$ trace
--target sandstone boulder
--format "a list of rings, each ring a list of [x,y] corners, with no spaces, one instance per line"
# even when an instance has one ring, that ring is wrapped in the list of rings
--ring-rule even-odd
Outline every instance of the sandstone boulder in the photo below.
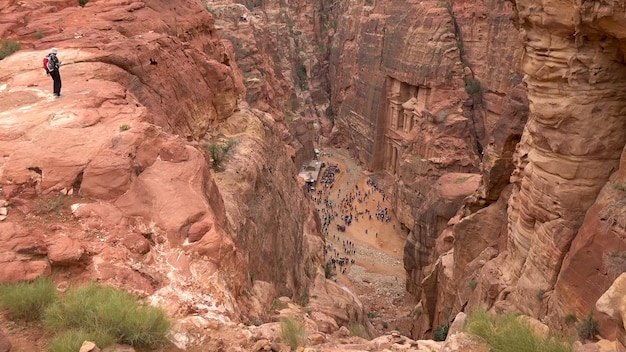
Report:
[[[131,233],[123,236],[122,243],[132,252],[143,255],[150,251],[151,245],[149,241],[143,236],[139,234],[135,233]]]
[[[621,347],[622,350],[626,350],[626,273],[623,273],[617,278],[611,286],[599,299],[596,304],[596,308],[601,312],[606,314],[617,324],[617,332],[616,334],[617,342]]]
[[[81,241],[74,240],[66,236],[56,236],[58,237],[51,238],[48,243],[48,257],[53,265],[67,265],[80,263],[84,250],[80,242]]]
[[[188,239],[191,243],[199,241],[213,226],[213,224],[206,221],[201,221],[203,222],[197,222],[193,224],[189,227],[188,234]]]
[[[0,257],[0,266],[2,266],[2,270],[0,272],[0,283],[8,283],[24,281],[31,281],[41,276],[49,276],[51,273],[51,268],[50,263],[46,260],[16,260],[16,258],[4,258]]]

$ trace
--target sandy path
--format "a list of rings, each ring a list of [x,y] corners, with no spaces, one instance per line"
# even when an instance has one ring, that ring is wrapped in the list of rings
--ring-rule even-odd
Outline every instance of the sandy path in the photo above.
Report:
[[[318,183],[316,190],[324,190],[322,196],[338,205],[334,210],[340,214],[329,224],[326,242],[334,248],[326,254],[328,261],[337,248],[340,257],[354,259],[355,263],[347,266],[344,275],[341,268],[337,267],[335,280],[347,286],[363,301],[370,314],[372,323],[381,333],[394,329],[400,330],[404,333],[408,333],[410,329],[409,313],[415,304],[405,292],[405,272],[402,261],[404,243],[407,233],[403,231],[392,210],[388,199],[383,200],[383,195],[375,190],[361,203],[355,200],[352,204],[357,209],[351,211],[353,215],[362,211],[364,216],[355,216],[351,225],[347,226],[345,232],[337,231],[336,224],[344,224],[339,207],[343,199],[351,192],[356,192],[356,185],[362,194],[373,188],[367,184],[368,176],[344,150],[324,147],[320,160],[328,164],[337,164],[341,171],[336,174],[334,186],[328,190]],[[378,203],[383,208],[387,207],[391,222],[378,221],[375,216]],[[354,250],[355,254],[346,254],[343,250],[343,241],[351,241],[355,244],[349,248]],[[323,221],[324,202],[320,204],[315,203]],[[372,219],[364,212],[369,209]]]

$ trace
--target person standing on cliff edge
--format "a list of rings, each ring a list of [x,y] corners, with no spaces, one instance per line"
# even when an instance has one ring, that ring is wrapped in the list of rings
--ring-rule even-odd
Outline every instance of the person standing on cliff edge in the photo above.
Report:
[[[50,53],[45,57],[44,62],[44,68],[46,69],[46,73],[52,77],[53,83],[53,90],[54,94],[57,98],[61,96],[61,90],[62,84],[59,70],[60,62],[57,57],[57,52],[58,52],[57,48],[52,48]]]

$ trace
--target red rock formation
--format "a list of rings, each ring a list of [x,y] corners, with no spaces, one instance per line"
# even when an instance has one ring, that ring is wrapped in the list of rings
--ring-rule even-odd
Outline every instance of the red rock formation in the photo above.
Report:
[[[459,235],[459,257],[466,264],[480,258],[482,264],[497,254],[501,225],[494,223],[493,238],[466,249],[461,246],[482,235],[479,221],[471,233],[457,232],[450,227],[459,221],[448,222],[457,212],[464,197],[473,192],[477,184],[452,198],[444,196],[446,187],[435,182],[448,173],[478,173],[481,156],[482,185],[473,199],[469,200],[459,218],[470,215],[498,200],[514,166],[512,156],[527,116],[527,102],[520,75],[516,71],[516,63],[522,51],[517,32],[510,20],[511,4],[499,2],[464,2],[436,3],[387,1],[368,6],[344,3],[333,8],[333,14],[347,15],[350,21],[339,21],[330,56],[332,103],[338,114],[336,140],[348,141],[356,157],[370,168],[388,175],[387,187],[394,201],[395,213],[410,231],[405,250],[405,265],[408,275],[407,290],[425,299],[424,305],[429,307],[428,321],[416,327],[417,336],[456,313],[462,306],[445,297],[454,297],[472,278],[471,273],[455,272],[455,280],[444,284],[441,275],[463,269],[455,265],[440,269],[438,257],[453,247],[452,243]],[[502,220],[504,201],[499,201],[496,211],[474,218]],[[422,280],[429,276],[433,284],[428,287]],[[495,251],[482,256],[483,250],[491,247]]]
[[[509,237],[507,251],[494,261],[493,267],[498,267],[502,299],[525,312],[544,315],[548,305],[557,315],[574,312],[581,316],[591,309],[596,299],[608,286],[614,277],[608,273],[611,261],[606,245],[619,242],[610,239],[615,235],[599,227],[598,214],[605,207],[600,218],[607,216],[619,197],[610,184],[605,185],[610,175],[618,166],[626,135],[622,127],[623,119],[619,111],[624,109],[624,92],[619,83],[624,79],[623,60],[619,51],[623,18],[621,7],[598,7],[545,3],[541,5],[521,0],[516,2],[516,20],[526,48],[522,65],[529,96],[531,114],[516,155],[516,169],[512,178],[516,186],[509,202]],[[596,124],[597,116],[602,116],[602,125]],[[538,299],[539,293],[545,293],[546,299]],[[603,186],[605,191],[598,197]]]
[[[238,97],[246,95],[231,43],[219,39],[212,16],[195,1],[170,2],[153,0],[145,1],[91,1],[83,8],[68,2],[57,2],[55,7],[13,4],[3,14],[2,35],[21,41],[24,49],[0,61],[0,148],[6,157],[0,160],[0,180],[4,197],[13,205],[0,229],[1,282],[18,281],[52,273],[64,285],[70,280],[97,279],[103,283],[123,287],[160,302],[174,317],[200,313],[208,330],[207,319],[224,320],[246,318],[254,298],[243,295],[256,280],[266,280],[298,299],[322,273],[320,251],[323,247],[300,184],[296,182],[294,160],[310,139],[307,129],[296,124],[288,129],[268,114],[249,110],[245,103],[236,109]],[[58,46],[65,97],[55,100],[48,95],[50,81],[39,67],[46,49]],[[212,139],[205,143],[221,143],[231,137],[234,143],[218,173],[210,168],[210,157],[198,137]],[[26,231],[14,222],[37,220],[40,216],[53,224],[38,226],[37,231]],[[366,321],[357,301],[337,304],[335,318],[342,309],[358,309],[360,320]],[[266,315],[270,307],[263,304],[254,314]],[[182,322],[180,333],[185,335],[193,325]],[[46,209],[36,210],[40,198]],[[37,18],[25,23],[21,18]],[[68,205],[73,203],[70,217]]]

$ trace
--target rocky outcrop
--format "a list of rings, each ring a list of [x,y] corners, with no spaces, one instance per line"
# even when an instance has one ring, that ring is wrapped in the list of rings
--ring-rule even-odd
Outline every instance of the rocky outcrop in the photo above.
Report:
[[[200,326],[209,330],[220,324],[248,321],[248,317],[270,318],[271,304],[258,305],[279,294],[297,299],[315,289],[314,282],[323,272],[317,219],[309,209],[294,163],[309,135],[304,124],[285,127],[281,119],[249,107],[242,99],[246,91],[230,43],[219,38],[211,15],[196,1],[168,2],[152,0],[144,1],[89,2],[85,7],[60,1],[54,6],[12,3],[1,34],[23,42],[22,50],[0,61],[0,148],[5,155],[0,161],[3,210],[10,203],[7,219],[0,224],[1,282],[25,280],[52,274],[59,286],[90,279],[130,290],[164,307],[177,321],[174,341],[184,347],[205,343],[192,335]],[[52,45],[59,48],[64,97],[54,100],[47,87],[51,83],[40,68],[41,59]],[[362,305],[353,297],[335,305],[354,321],[365,321]],[[274,290],[254,290],[254,282],[268,281]],[[208,152],[217,146],[226,154],[219,157]]]
[[[603,293],[596,303],[595,307],[601,312],[606,314],[616,324],[616,336],[617,350],[621,351],[626,349],[626,328],[624,324],[626,316],[626,303],[624,301],[626,286],[626,274],[622,273],[613,283],[607,291]]]
[[[609,268],[615,264],[610,254],[620,240],[611,240],[617,234],[600,224],[619,208],[620,194],[613,183],[607,183],[609,177],[618,167],[625,139],[620,111],[624,108],[623,63],[619,49],[623,19],[617,7],[593,7],[589,5],[564,7],[555,3],[541,4],[546,11],[537,16],[536,4],[516,0],[516,19],[525,47],[521,68],[524,73],[530,104],[530,117],[515,155],[516,169],[512,177],[515,187],[509,201],[507,251],[484,267],[498,274],[494,277],[498,295],[496,306],[544,316],[549,310],[555,321],[569,312],[582,317],[593,307],[593,303],[615,278]],[[603,121],[600,127],[596,122],[600,115]],[[558,13],[546,10],[558,8]]]

